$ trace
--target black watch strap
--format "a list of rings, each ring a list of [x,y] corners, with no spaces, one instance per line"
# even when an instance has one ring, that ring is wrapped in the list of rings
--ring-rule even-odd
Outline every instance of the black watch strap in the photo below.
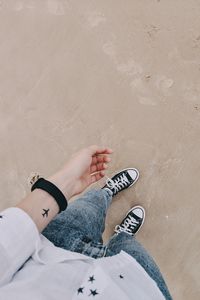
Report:
[[[64,195],[57,186],[53,184],[53,183],[49,181],[44,179],[45,178],[40,178],[32,185],[31,190],[32,191],[37,188],[42,189],[49,193],[54,198],[57,203],[59,207],[59,213],[67,208],[68,202],[67,204],[67,200]]]

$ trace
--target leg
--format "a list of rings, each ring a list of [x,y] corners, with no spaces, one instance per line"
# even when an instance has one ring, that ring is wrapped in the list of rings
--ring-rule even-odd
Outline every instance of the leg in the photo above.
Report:
[[[165,282],[159,269],[153,259],[138,241],[132,236],[124,232],[122,232],[117,235],[114,235],[110,240],[107,245],[107,251],[105,256],[112,256],[119,253],[122,250],[126,252],[130,255],[137,260],[137,261],[145,270],[149,275],[157,284],[159,288],[167,300],[172,300],[172,299],[169,292]]]
[[[86,254],[95,257],[101,257],[104,253],[105,246],[102,245],[102,234],[104,230],[106,212],[112,200],[112,196],[133,185],[137,180],[139,176],[139,172],[134,168],[128,168],[117,173],[110,179],[109,184],[104,186],[103,189],[90,191],[80,198],[69,205],[66,211],[57,216],[47,227],[43,232],[44,235],[57,246],[69,250]],[[97,250],[96,253],[91,255],[91,250],[93,254],[94,248]],[[98,252],[99,249],[103,251]]]
[[[107,190],[100,189],[98,190],[94,189],[86,193],[80,198],[69,204],[67,209],[63,212],[56,216],[56,217],[45,229],[42,234],[55,244],[57,246],[69,250],[75,251],[73,246],[75,241],[80,240],[84,242],[89,242],[91,241],[97,243],[102,241],[102,234],[104,230],[106,213],[112,199],[111,193]]]

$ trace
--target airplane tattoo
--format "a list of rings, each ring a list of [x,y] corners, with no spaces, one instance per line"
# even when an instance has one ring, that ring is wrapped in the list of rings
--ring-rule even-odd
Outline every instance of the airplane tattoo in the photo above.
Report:
[[[49,209],[45,210],[47,209],[43,209],[44,213],[42,213],[42,216],[45,217],[45,216],[48,217],[48,215]]]

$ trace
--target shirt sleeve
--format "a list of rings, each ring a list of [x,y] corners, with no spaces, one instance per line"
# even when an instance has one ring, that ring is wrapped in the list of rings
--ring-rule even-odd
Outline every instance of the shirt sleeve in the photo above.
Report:
[[[30,216],[21,209],[16,207],[12,207],[5,210],[0,213],[0,286],[2,286],[9,282],[13,276],[32,254],[33,254],[37,247],[37,244],[40,243],[40,235],[36,226]]]

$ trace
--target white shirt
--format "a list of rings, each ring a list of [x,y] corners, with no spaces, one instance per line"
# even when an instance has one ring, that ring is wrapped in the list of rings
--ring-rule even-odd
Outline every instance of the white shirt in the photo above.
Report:
[[[122,251],[118,255],[96,259],[91,258],[84,255],[65,250],[55,246],[38,231],[36,226],[32,219],[23,210],[13,207],[5,210],[0,213],[0,300],[9,300],[13,299],[28,300],[52,299],[60,300],[65,299],[76,300],[80,299],[111,300],[125,300],[129,299],[134,300],[163,300],[164,297],[158,288],[156,284],[134,258]]]

